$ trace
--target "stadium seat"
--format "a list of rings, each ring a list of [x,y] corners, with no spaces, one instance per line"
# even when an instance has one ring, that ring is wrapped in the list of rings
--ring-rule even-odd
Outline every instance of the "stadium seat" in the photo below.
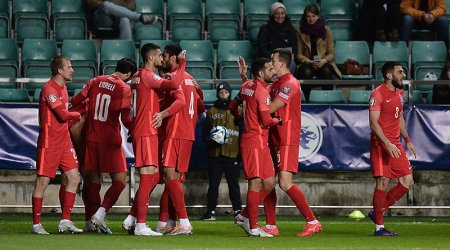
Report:
[[[354,0],[321,0],[321,14],[325,19],[328,24],[332,22],[337,23],[347,23],[351,24],[353,21],[356,13]]]
[[[19,42],[23,42],[24,39],[28,38],[43,39],[48,38],[49,28],[49,22],[47,17],[48,5],[47,7],[48,1],[46,0],[13,0],[13,12],[12,14],[14,22],[14,28],[16,40]]]
[[[214,84],[211,82],[202,82],[198,83],[200,86],[202,90],[209,90],[214,89]]]
[[[357,61],[363,66],[368,68],[371,73],[370,56],[369,48],[366,41],[336,41],[335,48],[335,62],[338,66],[342,66],[347,59],[352,59]],[[372,79],[372,75],[343,75],[343,79]]]
[[[353,104],[367,104],[369,103],[369,99],[372,92],[373,91],[367,90],[362,90],[350,89],[349,93],[348,102],[348,103]]]
[[[206,0],[205,15],[206,15],[208,36],[211,41],[216,44],[221,40],[239,40],[240,24],[240,0]]]
[[[300,21],[304,11],[305,7],[310,4],[314,4],[317,2],[314,0],[283,0],[283,4],[285,5],[287,14],[291,20],[292,21],[292,25],[298,29],[299,27],[299,21]]]
[[[9,78],[15,78],[19,76],[19,57],[17,44],[15,40],[13,39],[2,38],[0,41],[0,77]]]
[[[203,27],[202,8],[202,2],[197,0],[168,0],[167,5],[167,11],[169,22],[170,36],[171,40],[178,42],[178,41],[183,40],[201,40],[202,38]]]
[[[240,90],[232,90],[231,97],[231,99],[234,99],[236,97]]]
[[[52,24],[53,23],[54,36],[57,43],[61,43],[65,39],[87,39],[87,23],[85,11],[85,0],[60,0],[56,1],[51,1]]]
[[[128,58],[132,60],[136,61],[136,56],[135,47],[133,41],[119,40],[103,40],[101,47],[100,60],[100,66],[102,70],[103,74],[110,74],[114,72],[117,61],[123,58]]]
[[[353,37],[353,32],[351,28],[352,27],[345,27],[335,26],[337,27],[330,26],[331,30],[332,30],[333,38],[334,41],[351,41]]]
[[[148,43],[152,43],[156,44],[160,46],[161,51],[163,51],[165,46],[169,44],[175,43],[173,41],[169,40],[142,40],[140,46],[141,49],[142,47],[142,46]]]
[[[7,88],[5,89],[12,88],[16,88],[17,86],[18,85],[14,82],[0,82],[0,88]]]
[[[216,99],[217,99],[216,94],[217,94],[216,90],[209,90],[205,89],[204,91],[203,89],[203,100],[205,104],[209,105],[213,104]]]
[[[136,44],[143,40],[162,40],[163,38],[163,28],[161,23],[158,23],[150,25],[146,25],[140,22],[135,22],[133,25],[133,38]]]
[[[72,96],[76,96],[77,94],[81,92],[81,88],[77,88],[79,89],[75,89]]]
[[[240,79],[237,62],[240,55],[245,59],[247,65],[250,66],[252,62],[253,58],[252,46],[250,41],[244,40],[242,41],[220,41],[218,47],[217,65],[219,77],[221,79]]]
[[[8,38],[10,34],[10,29],[9,10],[9,1],[0,1],[0,38]]]
[[[159,19],[158,20],[159,24],[160,23],[163,27],[165,23],[164,10],[164,5],[163,0],[150,0],[152,1],[146,0],[135,0],[136,6],[135,12],[141,13],[142,14],[146,14],[157,15]]]
[[[40,95],[41,91],[41,88],[37,88],[39,89],[35,89],[33,96],[33,100],[31,101],[35,102],[39,102]]]
[[[402,41],[398,42],[385,42],[375,41],[373,49],[373,57],[374,73],[375,79],[382,80],[383,78],[381,71],[381,68],[384,63],[388,61],[396,61],[402,64],[405,71],[405,74],[409,75],[408,62],[409,62],[408,51],[406,43]]]
[[[412,99],[412,104],[423,104],[425,103],[424,100],[422,93],[422,91],[418,90],[413,90]],[[409,91],[405,90],[404,92],[405,98],[405,105],[408,105],[409,103]],[[428,99],[428,93],[427,91],[424,92],[427,96]]]
[[[214,52],[213,47],[211,41],[207,40],[192,41],[188,40],[184,40],[179,43],[182,49],[187,51],[186,57],[187,63],[187,72],[191,74],[194,78],[203,79],[210,79],[214,78]]]
[[[341,90],[311,90],[309,98],[309,103],[322,104],[338,104],[345,103],[343,94]]]
[[[447,50],[444,42],[440,41],[413,41],[412,46],[411,59],[412,71],[414,74],[414,80],[427,80],[429,74],[433,73],[438,78],[447,59]],[[418,90],[428,90],[432,89],[432,85],[422,85],[418,85]]]
[[[97,54],[94,40],[64,40],[62,46],[61,51],[61,55],[66,56],[70,59],[74,70],[73,81],[76,82],[80,80],[84,81],[91,78],[95,77],[97,74],[97,69],[98,65],[97,60]],[[79,88],[81,84],[73,83],[68,84],[68,89]]]
[[[23,43],[22,54],[22,66],[23,76],[31,78],[50,78],[51,72],[49,65],[52,58],[57,55],[57,48],[55,40],[39,39],[25,39]],[[26,84],[26,88],[31,89],[40,88],[42,85],[42,83],[33,83],[31,82]]]
[[[271,5],[277,1],[273,0],[245,0],[244,3],[244,11],[245,25],[247,34],[247,38],[253,43],[256,43],[257,37],[258,32],[261,25],[265,24],[269,20],[270,10]]]
[[[30,97],[29,99],[28,93],[26,89],[19,89],[13,88],[11,89],[0,89],[0,102],[30,102]]]

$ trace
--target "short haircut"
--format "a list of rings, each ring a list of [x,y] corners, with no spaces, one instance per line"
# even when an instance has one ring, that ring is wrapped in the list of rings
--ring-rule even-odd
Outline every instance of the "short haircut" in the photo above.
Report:
[[[136,63],[132,60],[127,58],[123,58],[117,62],[115,70],[117,72],[119,72],[123,74],[127,74],[127,73],[131,72],[131,76],[132,75],[137,71],[137,67]]]
[[[169,55],[169,57],[174,56],[176,56],[176,60],[177,64],[179,62],[178,55],[181,53],[182,49],[180,45],[176,43],[172,43],[167,45],[166,45],[164,49],[164,52],[167,52]]]
[[[291,50],[290,50],[286,48],[277,48],[272,51],[272,54],[274,54],[278,53],[279,55],[279,60],[284,63],[285,63],[287,68],[290,68],[291,63],[292,59],[292,54]]]
[[[267,58],[263,57],[259,57],[258,59],[257,57],[251,65],[251,70],[254,77],[258,77],[260,71],[264,71],[265,67],[265,64],[271,62],[271,60]]]
[[[55,56],[52,60],[50,64],[50,65],[52,76],[55,76],[59,74],[58,70],[63,68],[64,64],[64,61],[69,61],[71,60],[67,57],[63,56]]]
[[[152,43],[148,43],[144,45],[143,45],[140,51],[143,62],[144,64],[147,61],[148,53],[155,50],[160,49],[160,46],[156,44]]]
[[[384,63],[382,67],[382,74],[385,80],[387,79],[387,73],[393,73],[395,65],[396,66],[403,66],[399,63],[394,61],[389,61],[385,63]]]

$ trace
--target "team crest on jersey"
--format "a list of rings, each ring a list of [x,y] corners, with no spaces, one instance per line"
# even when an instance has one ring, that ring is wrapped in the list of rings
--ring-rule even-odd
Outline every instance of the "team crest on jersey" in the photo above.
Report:
[[[271,101],[269,96],[267,96],[265,100],[265,103],[268,105],[270,105]]]
[[[376,102],[375,98],[371,97],[373,98],[370,98],[369,102],[370,106],[374,106],[376,103]]]
[[[291,91],[291,87],[287,86],[284,86],[283,91],[284,94],[289,94]]]
[[[314,118],[313,116],[305,112],[302,112],[301,115],[302,126],[301,127],[300,143],[299,150],[300,152],[298,158],[299,161],[304,161],[309,159],[313,157],[320,149],[322,145],[323,135],[322,129],[318,122]]]
[[[57,98],[55,94],[51,94],[49,97],[49,101],[53,103],[56,102]]]
[[[154,80],[158,81],[162,79],[161,78],[159,75],[154,74],[153,76]]]
[[[249,84],[249,86],[253,86],[254,84],[254,82],[252,80]]]

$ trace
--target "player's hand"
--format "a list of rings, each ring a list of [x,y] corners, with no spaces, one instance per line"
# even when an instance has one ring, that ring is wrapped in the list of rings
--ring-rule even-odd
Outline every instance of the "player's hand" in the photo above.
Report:
[[[415,160],[416,158],[416,151],[415,146],[411,143],[413,142],[410,142],[406,144],[406,146],[408,150],[411,155],[414,155]]]
[[[170,73],[164,73],[160,75],[162,76],[161,77],[165,79],[171,80],[173,77]]]
[[[162,114],[162,112],[158,112],[153,115],[152,126],[152,127],[156,128],[160,127],[164,118]]]
[[[400,150],[397,147],[397,146],[389,142],[386,146],[386,150],[389,152],[392,157],[399,158],[399,157],[401,154]]]
[[[179,59],[185,59],[186,57],[186,50],[183,50],[183,52],[182,50],[178,56]]]
[[[130,131],[128,131],[127,136],[127,141],[128,143],[132,143],[132,137]]]
[[[242,77],[242,75],[246,75],[248,69],[248,65],[247,67],[245,60],[242,56],[239,56],[238,61],[239,73]]]

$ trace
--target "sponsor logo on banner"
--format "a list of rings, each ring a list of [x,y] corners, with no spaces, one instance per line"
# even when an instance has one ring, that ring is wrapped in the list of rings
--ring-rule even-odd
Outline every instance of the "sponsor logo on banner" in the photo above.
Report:
[[[323,139],[323,134],[322,129],[318,122],[315,120],[313,116],[305,112],[301,112],[301,120],[302,124],[301,128],[300,143],[299,149],[300,153],[298,158],[299,162],[307,160],[314,156],[319,150],[321,148]]]

